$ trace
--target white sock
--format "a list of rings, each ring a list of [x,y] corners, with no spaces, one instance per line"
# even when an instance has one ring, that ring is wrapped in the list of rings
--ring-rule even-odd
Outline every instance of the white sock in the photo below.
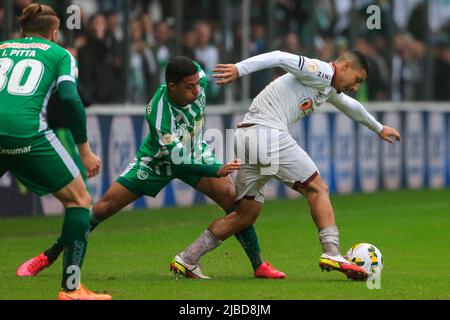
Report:
[[[339,232],[337,226],[329,226],[319,230],[319,238],[323,248],[323,253],[324,253],[331,256],[335,256],[340,255],[339,242]]]
[[[184,251],[180,255],[184,262],[191,264],[198,264],[198,262],[203,255],[219,246],[223,242],[218,239],[207,229]]]

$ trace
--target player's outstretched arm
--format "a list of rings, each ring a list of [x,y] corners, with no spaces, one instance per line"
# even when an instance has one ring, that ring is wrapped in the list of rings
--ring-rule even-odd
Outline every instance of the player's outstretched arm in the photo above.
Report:
[[[386,126],[383,126],[383,127],[382,131],[378,134],[381,139],[386,141],[390,143],[393,143],[393,139],[394,139],[399,142],[401,142],[401,136],[397,129]]]
[[[332,104],[339,110],[345,114],[350,118],[367,127],[378,134],[380,138],[390,143],[393,143],[393,138],[397,141],[401,142],[401,137],[399,132],[394,128],[389,127],[381,124],[371,115],[367,111],[358,101],[343,93],[340,93],[331,98],[329,101]]]
[[[244,60],[235,64],[218,64],[213,72],[217,73],[211,77],[218,79],[215,83],[220,84],[226,84],[231,82],[242,76],[247,75],[265,69],[277,67],[280,67],[287,71],[296,75],[302,75],[304,71],[299,70],[300,62],[305,58],[293,54],[277,50],[274,51],[254,56]]]

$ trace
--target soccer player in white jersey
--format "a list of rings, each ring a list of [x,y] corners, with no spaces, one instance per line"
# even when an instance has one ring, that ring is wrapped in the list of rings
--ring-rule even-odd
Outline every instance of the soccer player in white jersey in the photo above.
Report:
[[[177,255],[178,259],[189,265],[197,265],[201,256],[217,247],[224,240],[255,222],[263,206],[265,185],[270,178],[275,178],[302,194],[307,199],[313,220],[318,230],[319,237],[323,250],[319,264],[322,269],[340,271],[350,279],[363,280],[369,276],[363,269],[349,262],[340,254],[338,229],[335,223],[334,212],[330,201],[328,187],[322,179],[316,166],[310,157],[296,142],[288,132],[292,124],[317,110],[324,102],[328,102],[352,119],[374,131],[382,139],[390,143],[394,140],[401,141],[400,133],[395,129],[383,125],[370,115],[360,103],[343,92],[348,91],[357,91],[360,85],[368,77],[369,69],[367,60],[363,54],[354,49],[343,53],[338,59],[331,63],[279,51],[267,53],[252,57],[236,64],[219,64],[215,70],[218,84],[227,84],[241,77],[266,68],[281,67],[288,73],[271,82],[253,101],[249,110],[235,132],[235,148],[238,152],[237,157],[245,160],[236,178],[236,210],[229,215],[215,220],[201,236],[184,251]],[[242,151],[246,152],[242,158]]]

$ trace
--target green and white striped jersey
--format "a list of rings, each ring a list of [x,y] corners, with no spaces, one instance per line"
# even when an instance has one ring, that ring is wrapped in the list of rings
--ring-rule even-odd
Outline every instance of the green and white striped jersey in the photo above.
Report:
[[[178,155],[182,153],[184,157],[188,157],[190,161],[194,161],[200,157],[209,159],[210,155],[207,144],[201,139],[201,135],[204,119],[203,119],[206,103],[206,95],[207,79],[205,73],[196,62],[200,77],[200,92],[197,100],[193,103],[182,107],[178,106],[170,99],[166,85],[161,85],[157,90],[146,109],[146,119],[149,126],[149,133],[143,142],[137,154],[138,164],[146,166],[155,167],[158,174],[165,174],[162,172],[158,172],[162,165],[166,167],[171,164],[183,164],[173,157],[174,154]],[[167,174],[171,175],[168,170]]]
[[[62,81],[71,81],[76,83],[78,71],[75,58],[66,50],[60,46],[48,40],[38,37],[28,37],[20,39],[10,40],[0,43],[0,135],[24,138],[31,138],[40,132],[48,129],[45,113],[47,104],[51,95]]]

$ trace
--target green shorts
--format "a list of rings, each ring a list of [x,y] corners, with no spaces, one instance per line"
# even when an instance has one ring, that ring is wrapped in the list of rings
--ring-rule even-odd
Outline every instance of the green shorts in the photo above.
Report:
[[[138,196],[146,195],[154,198],[168,183],[174,179],[178,179],[196,189],[198,184],[203,177],[198,175],[178,174],[169,175],[164,167],[161,171],[150,168],[147,166],[143,166],[135,161],[129,164],[120,177],[116,181],[128,190]],[[211,165],[220,167],[222,164],[214,158],[214,164]],[[181,169],[176,171],[182,171]],[[162,170],[163,174],[160,174]]]
[[[9,171],[25,186],[40,196],[58,191],[70,183],[79,173],[77,166],[55,135],[51,129],[40,133],[34,137],[25,139],[5,136],[0,136],[0,176]]]

